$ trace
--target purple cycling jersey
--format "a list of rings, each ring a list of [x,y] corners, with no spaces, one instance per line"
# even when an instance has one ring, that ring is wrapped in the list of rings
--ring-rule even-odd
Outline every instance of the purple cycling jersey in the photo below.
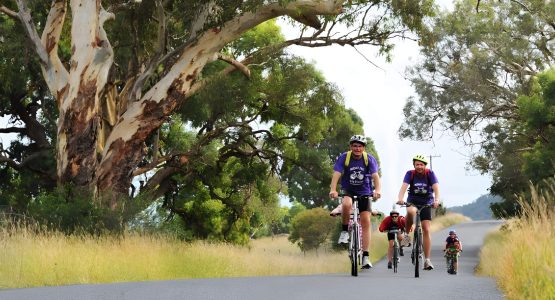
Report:
[[[431,170],[427,170],[429,171],[428,177],[429,176],[430,185],[428,187],[428,180],[426,177],[426,175],[414,174],[413,183],[413,187],[410,187],[411,175],[411,170],[408,170],[404,177],[403,182],[409,184],[409,189],[414,189],[409,191],[407,201],[411,203],[425,205],[423,204],[432,205],[434,201],[434,196],[432,186],[433,184],[438,183],[435,173]]]
[[[371,175],[378,172],[378,165],[376,160],[372,155],[368,154],[368,166],[365,165],[364,158],[356,159],[352,154],[349,162],[349,166],[345,168],[346,153],[342,153],[338,158],[334,166],[334,171],[342,173],[341,184],[342,189],[353,195],[357,195],[361,196],[372,195],[373,191],[372,180]]]

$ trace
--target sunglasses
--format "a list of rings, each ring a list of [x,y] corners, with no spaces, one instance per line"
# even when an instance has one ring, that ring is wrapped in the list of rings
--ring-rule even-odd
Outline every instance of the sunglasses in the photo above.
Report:
[[[397,215],[394,215],[390,217],[394,218],[397,218],[399,216]]]

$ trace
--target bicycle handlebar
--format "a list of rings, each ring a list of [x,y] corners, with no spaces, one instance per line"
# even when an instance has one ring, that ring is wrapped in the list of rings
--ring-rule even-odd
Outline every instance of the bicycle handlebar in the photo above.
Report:
[[[363,199],[367,199],[373,202],[377,200],[378,199],[374,199],[373,196],[369,195],[359,196],[353,195],[355,196],[349,196],[353,201],[357,201]],[[346,194],[342,194],[340,195],[339,195],[338,199],[343,198],[341,197],[347,196]]]
[[[433,208],[433,205],[426,204],[422,205],[412,203],[408,202],[404,202],[404,204],[399,206],[402,207],[407,207],[414,206],[414,207],[422,209],[423,208]]]

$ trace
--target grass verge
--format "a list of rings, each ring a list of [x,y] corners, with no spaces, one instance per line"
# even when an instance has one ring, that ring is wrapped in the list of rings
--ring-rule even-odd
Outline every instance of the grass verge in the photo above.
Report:
[[[252,241],[250,247],[244,247],[221,243],[209,243],[201,241],[190,243],[186,243],[166,237],[149,235],[128,234],[122,237],[101,236],[97,237],[73,235],[69,236],[55,232],[48,232],[18,227],[4,227],[0,233],[0,289],[75,284],[196,278],[283,275],[296,275],[350,272],[346,251],[336,252],[324,249],[303,254],[296,245],[290,243],[285,236],[270,237]],[[386,234],[373,231],[371,254],[371,260],[376,261],[385,255],[387,248]],[[452,219],[454,215],[436,218],[436,223],[453,224],[452,221],[441,222],[441,218]]]
[[[555,184],[551,184],[551,191],[539,193],[532,187],[532,201],[519,200],[523,210],[521,217],[508,221],[501,231],[492,233],[487,236],[485,244],[481,251],[478,274],[494,277],[498,285],[508,299],[555,299],[555,249],[553,241],[555,240],[555,223],[553,219],[555,215]]]

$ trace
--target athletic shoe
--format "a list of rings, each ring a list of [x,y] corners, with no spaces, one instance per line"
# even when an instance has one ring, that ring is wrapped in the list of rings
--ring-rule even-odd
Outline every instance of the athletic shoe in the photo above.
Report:
[[[388,270],[389,269],[392,269],[392,263],[390,260],[387,265]]]
[[[373,267],[370,261],[368,256],[362,256],[362,264],[361,262],[362,267],[360,268],[365,269],[369,269]]]
[[[400,247],[400,251],[399,254],[400,256],[404,256],[404,254],[403,247]]]
[[[338,244],[348,244],[349,238],[349,233],[346,231],[341,231],[340,238],[339,236]]]
[[[424,268],[422,269],[427,270],[432,270],[434,268],[432,264],[430,259],[428,259],[430,258],[426,259],[424,263]]]
[[[402,247],[410,247],[411,245],[411,240],[409,235],[407,234],[406,233],[401,243]]]

